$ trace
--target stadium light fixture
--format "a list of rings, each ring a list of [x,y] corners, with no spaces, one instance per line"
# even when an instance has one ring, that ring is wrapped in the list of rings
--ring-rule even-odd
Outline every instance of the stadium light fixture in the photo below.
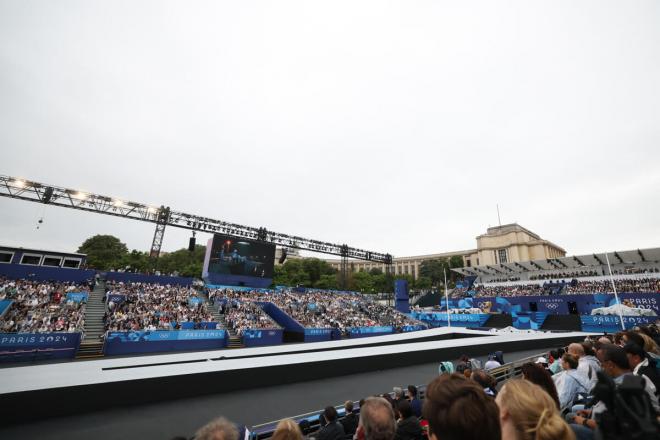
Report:
[[[19,188],[23,188],[27,185],[25,185],[25,181],[18,179],[17,179],[13,181],[14,186],[18,187]]]
[[[74,198],[78,199],[79,200],[87,200],[88,196],[89,195],[83,192],[78,192],[74,194]]]
[[[119,199],[115,199],[113,203],[114,206],[117,207],[121,207],[125,204],[124,203],[123,201]]]

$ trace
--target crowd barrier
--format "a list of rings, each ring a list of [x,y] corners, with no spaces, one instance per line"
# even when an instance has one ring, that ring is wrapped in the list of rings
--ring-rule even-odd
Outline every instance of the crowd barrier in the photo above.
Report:
[[[59,359],[74,358],[79,347],[81,339],[81,333],[54,332],[52,333],[0,333],[0,362],[6,362],[50,359],[55,358]]]
[[[148,283],[166,285],[190,286],[193,282],[193,278],[189,277],[168,276],[140,274],[136,273],[118,272],[105,272],[100,274],[108,281],[112,281],[128,283]]]
[[[23,279],[39,281],[49,281],[70,282],[81,283],[86,282],[94,278],[96,272],[94,270],[74,269],[53,267],[35,266],[16,264],[0,264],[0,276],[4,276],[11,279]]]
[[[186,330],[170,331],[162,330],[150,331],[137,331],[106,332],[106,336],[103,351],[105,355],[115,355],[172,351],[203,350],[210,350],[224,348],[228,345],[228,336],[226,330]]]
[[[447,326],[449,319],[452,326],[471,328],[478,327],[483,327],[490,315],[488,314],[449,314],[442,312],[422,312],[414,311],[410,313],[411,317],[427,324],[433,328]]]

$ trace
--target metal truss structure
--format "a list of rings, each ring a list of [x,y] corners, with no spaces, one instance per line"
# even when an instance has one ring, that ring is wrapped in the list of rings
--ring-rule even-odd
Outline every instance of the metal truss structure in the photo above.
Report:
[[[392,265],[392,255],[354,248],[344,244],[337,244],[270,231],[262,227],[251,227],[172,210],[164,206],[157,207],[149,205],[62,187],[31,181],[9,176],[0,175],[0,196],[108,215],[154,223],[157,225],[150,254],[153,259],[158,257],[166,226],[211,233],[218,233],[267,242],[287,248],[293,248],[342,257],[342,265],[346,265],[349,258],[375,262]],[[348,268],[342,266],[342,276],[346,279]]]

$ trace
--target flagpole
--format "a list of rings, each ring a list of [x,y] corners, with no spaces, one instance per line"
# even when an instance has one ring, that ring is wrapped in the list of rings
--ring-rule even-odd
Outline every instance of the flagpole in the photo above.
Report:
[[[446,302],[447,316],[448,327],[451,327],[451,322],[450,317],[449,306],[448,293],[447,286],[446,269],[443,268],[444,279],[445,295]]]
[[[616,304],[620,306],[617,308],[619,312],[620,322],[623,330],[626,331],[625,326],[621,309],[621,304],[619,301],[617,291],[615,285],[611,268],[610,263],[607,252],[605,254],[606,259],[611,282],[615,298]]]

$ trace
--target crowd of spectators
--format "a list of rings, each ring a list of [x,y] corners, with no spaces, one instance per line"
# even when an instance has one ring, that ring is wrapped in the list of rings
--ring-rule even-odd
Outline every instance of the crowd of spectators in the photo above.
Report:
[[[0,319],[0,331],[7,333],[82,332],[84,327],[85,301],[78,302],[66,299],[67,292],[89,293],[88,285],[70,283],[37,281],[20,279],[12,280],[0,277],[0,300],[11,300],[11,303]]]
[[[215,320],[206,302],[202,300],[196,290],[190,287],[142,283],[107,282],[106,287],[107,309],[103,319],[106,331],[147,330],[173,330],[180,329],[183,323],[192,322],[194,328],[199,328],[203,322],[214,322]],[[113,302],[114,295],[121,295],[122,301]]]
[[[224,315],[226,325],[239,336],[242,336],[246,329],[277,329],[281,328],[271,317],[264,312],[261,306],[254,302],[234,300],[230,300],[221,306],[221,311]]]
[[[623,278],[617,279],[615,277],[614,282],[617,292],[622,293],[660,293],[660,278],[635,278],[627,279]],[[594,281],[579,281],[570,284],[565,287],[563,293],[569,294],[590,293],[613,293],[612,282],[608,279]]]
[[[315,418],[281,420],[270,437],[274,440],[439,440],[443,439],[488,440],[519,440],[660,439],[658,395],[660,380],[660,329],[654,325],[614,334],[591,338],[556,349],[521,366],[521,376],[498,381],[493,375],[503,362],[501,352],[491,355],[491,360],[498,359],[497,365],[481,369],[479,362],[464,355],[455,363],[443,362],[448,365],[419,392],[416,386],[394,387],[393,392],[362,398],[359,403],[349,399],[342,407],[326,406],[318,416],[318,424],[314,423]],[[234,424],[225,418],[218,418],[199,429],[194,440],[239,440],[239,432]],[[601,393],[606,383],[620,394],[611,400]],[[639,386],[635,392],[633,385]]]
[[[542,295],[546,295],[550,294],[550,290],[544,286],[539,284],[528,284],[506,285],[493,285],[482,284],[474,287],[476,297],[488,297],[495,296],[506,297],[519,296]]]
[[[408,316],[359,294],[351,292],[339,293],[332,293],[325,291],[313,291],[297,292],[290,290],[273,291],[257,290],[248,291],[226,288],[209,290],[209,297],[219,304],[233,301],[243,302],[271,302],[305,328],[331,328],[340,330],[344,335],[353,327],[394,326],[396,331],[401,331],[404,326],[411,325],[425,325]]]
[[[531,280],[549,280],[566,279],[570,279],[584,277],[595,277],[603,275],[593,270],[582,270],[580,271],[576,271],[556,273],[551,273],[535,275],[532,275],[528,278]]]

